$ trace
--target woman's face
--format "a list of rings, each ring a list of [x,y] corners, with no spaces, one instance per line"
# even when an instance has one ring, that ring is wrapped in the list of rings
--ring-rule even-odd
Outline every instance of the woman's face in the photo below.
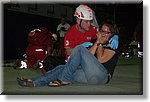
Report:
[[[111,32],[109,27],[105,25],[103,25],[100,31],[102,39],[103,38],[104,38],[103,41],[105,44],[107,42],[112,35],[112,32]]]

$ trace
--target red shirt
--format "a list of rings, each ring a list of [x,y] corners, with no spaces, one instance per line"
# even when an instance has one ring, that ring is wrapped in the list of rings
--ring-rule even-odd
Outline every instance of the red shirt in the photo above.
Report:
[[[86,32],[85,33],[81,32],[76,29],[76,24],[72,26],[67,32],[64,39],[64,47],[68,47],[73,48],[76,46],[81,44],[85,42],[89,42],[93,39],[96,39],[96,35],[97,31],[95,30],[93,26],[90,26],[90,29]]]

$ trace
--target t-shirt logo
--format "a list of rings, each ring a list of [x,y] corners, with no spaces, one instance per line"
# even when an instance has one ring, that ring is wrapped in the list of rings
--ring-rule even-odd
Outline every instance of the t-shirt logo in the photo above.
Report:
[[[67,39],[65,42],[66,47],[67,46],[69,45],[69,41]]]
[[[87,40],[91,40],[91,37],[87,37]]]

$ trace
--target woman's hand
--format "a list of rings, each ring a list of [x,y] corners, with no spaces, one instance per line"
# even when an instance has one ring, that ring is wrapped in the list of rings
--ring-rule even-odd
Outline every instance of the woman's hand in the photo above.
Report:
[[[108,40],[108,38],[104,35],[101,34],[101,32],[98,32],[97,35],[97,40],[98,42],[103,44],[107,42]]]

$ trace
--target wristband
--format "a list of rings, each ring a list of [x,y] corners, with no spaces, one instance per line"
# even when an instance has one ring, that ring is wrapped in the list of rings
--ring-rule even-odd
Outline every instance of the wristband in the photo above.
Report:
[[[98,42],[97,40],[94,44],[96,45],[100,43]]]
[[[99,47],[103,46],[102,43],[98,43],[97,46],[101,46]]]

